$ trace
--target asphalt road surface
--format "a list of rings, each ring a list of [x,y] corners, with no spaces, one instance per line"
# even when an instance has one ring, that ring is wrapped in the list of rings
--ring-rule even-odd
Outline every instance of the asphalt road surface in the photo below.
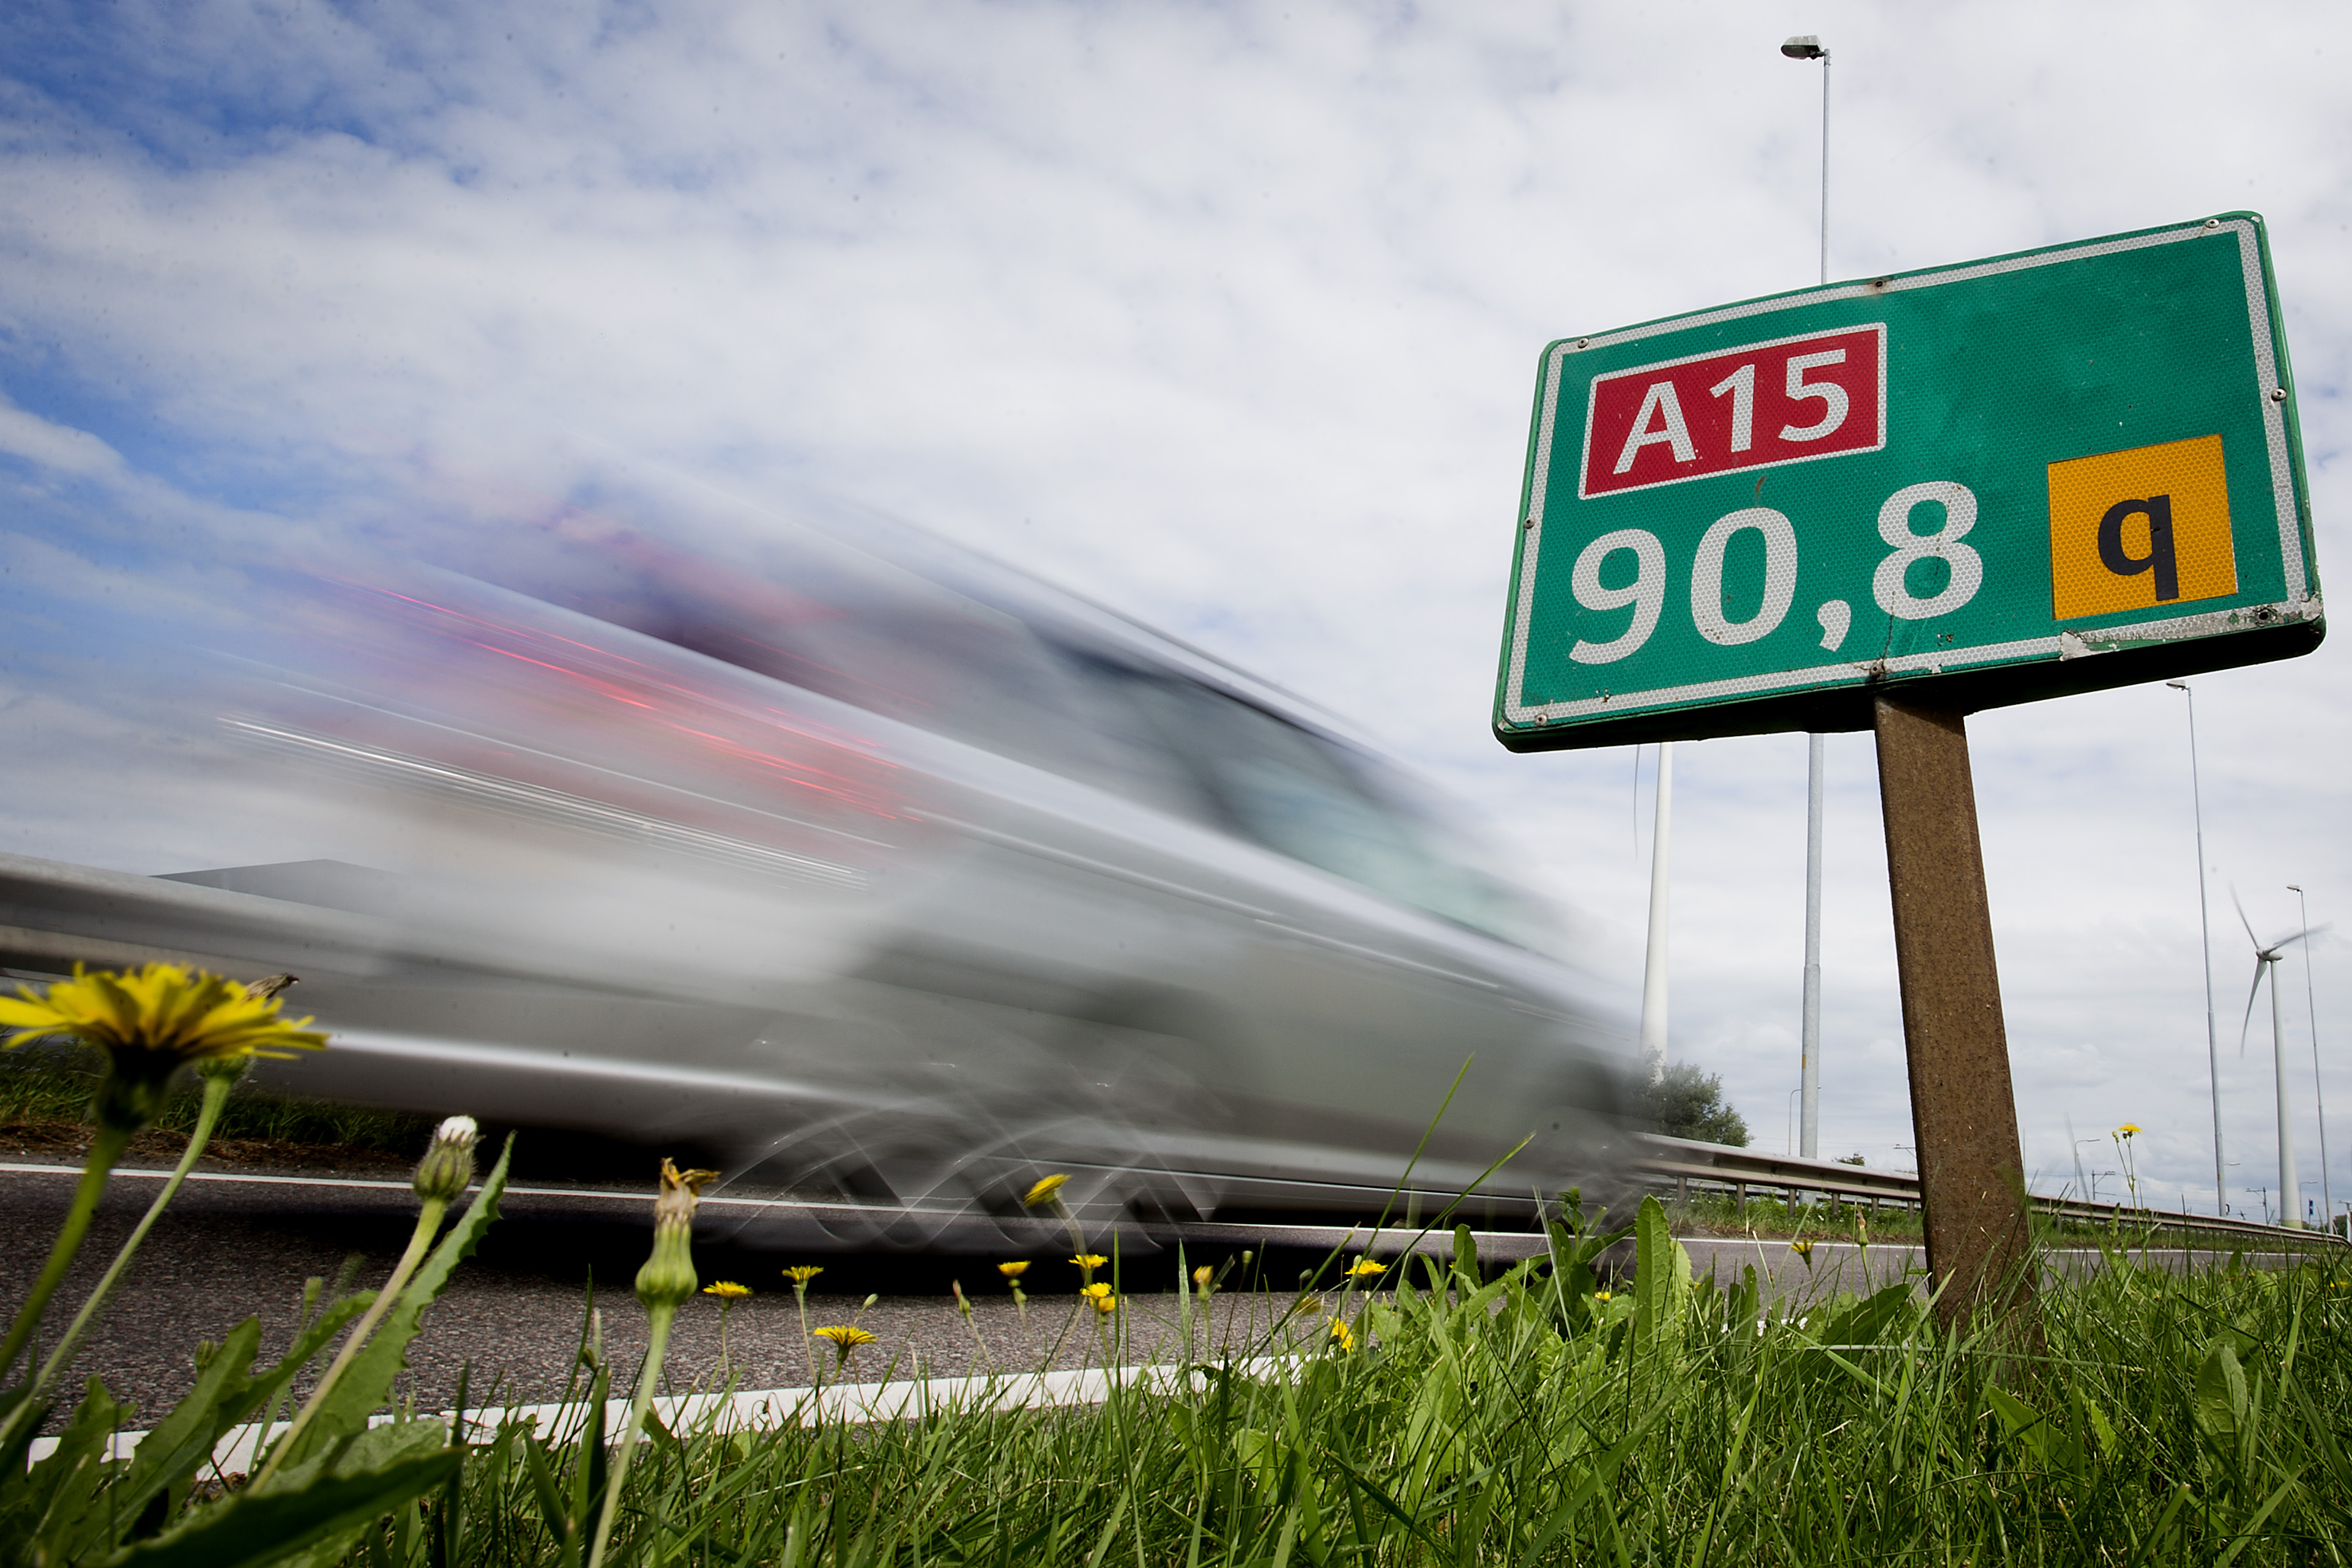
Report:
[[[416,1206],[404,1181],[372,1180],[189,1181],[158,1224],[76,1360],[69,1382],[97,1374],[152,1422],[193,1385],[194,1347],[258,1313],[266,1356],[287,1344],[298,1322],[305,1281],[351,1270],[353,1289],[382,1281],[410,1237]],[[703,1282],[735,1280],[755,1291],[726,1312],[726,1355],[740,1387],[804,1386],[813,1364],[784,1266],[810,1262],[824,1268],[805,1301],[808,1326],[856,1322],[877,1336],[850,1366],[854,1377],[964,1375],[978,1369],[1017,1372],[1101,1363],[1096,1313],[1075,1310],[1080,1277],[1065,1241],[1028,1250],[1027,1312],[1018,1310],[994,1264],[1017,1253],[960,1257],[822,1253],[698,1239],[695,1261]],[[630,1287],[649,1243],[650,1195],[509,1193],[479,1252],[458,1270],[410,1347],[405,1393],[427,1409],[453,1404],[460,1368],[471,1364],[469,1404],[553,1399],[572,1375],[592,1295],[616,1382],[632,1375],[645,1346],[645,1319]],[[15,1244],[0,1252],[0,1309],[12,1313],[29,1288],[71,1196],[73,1168],[0,1170],[0,1219]],[[1258,1255],[1260,1291],[1227,1290],[1201,1340],[1252,1354],[1319,1254],[1279,1246]],[[1179,1351],[1175,1251],[1122,1260],[1124,1362],[1157,1359]],[[161,1184],[118,1174],[50,1314],[54,1325],[67,1322]],[[666,1367],[679,1388],[721,1378],[720,1302],[701,1296],[680,1313]],[[1187,1262],[1219,1264],[1244,1249],[1232,1239],[1187,1249]],[[949,1281],[961,1281],[974,1307],[969,1324],[956,1309]],[[834,1353],[821,1342],[814,1349],[822,1369]]]
[[[814,1251],[740,1230],[741,1205],[706,1205],[712,1224],[695,1249],[702,1281],[735,1281],[753,1290],[723,1318],[718,1299],[699,1296],[679,1315],[667,1367],[675,1390],[733,1380],[743,1388],[803,1386],[834,1353],[807,1340],[783,1267],[810,1262],[824,1269],[805,1301],[808,1327],[855,1322],[877,1335],[846,1369],[854,1380],[1010,1372],[1159,1359],[1181,1354],[1174,1249],[1121,1258],[1124,1343],[1106,1346],[1095,1314],[1076,1304],[1080,1276],[1060,1238],[985,1257]],[[154,1420],[193,1385],[194,1347],[258,1313],[265,1356],[287,1343],[297,1322],[306,1280],[347,1275],[355,1289],[381,1282],[411,1234],[416,1205],[404,1179],[373,1169],[351,1176],[191,1180],[148,1239],[131,1271],[79,1355],[68,1386],[92,1374],[140,1408],[134,1426]],[[470,1367],[470,1404],[541,1402],[560,1396],[573,1371],[592,1298],[617,1387],[632,1375],[645,1347],[645,1319],[630,1287],[649,1242],[651,1195],[603,1187],[509,1192],[479,1252],[458,1270],[412,1344],[402,1395],[432,1410],[454,1404],[460,1368]],[[1196,1341],[1202,1353],[1261,1354],[1275,1321],[1296,1301],[1303,1271],[1325,1261],[1341,1233],[1220,1224],[1188,1237],[1184,1262],[1219,1264],[1249,1249],[1255,1264],[1228,1275],[1229,1288]],[[1882,1284],[1922,1267],[1916,1248],[1816,1243],[1808,1264],[1780,1240],[1685,1239],[1697,1271],[1728,1282],[1751,1265],[1772,1295],[1801,1301]],[[0,1170],[0,1218],[13,1244],[0,1253],[0,1310],[12,1313],[31,1283],[72,1193],[74,1167],[17,1161]],[[157,1180],[118,1174],[50,1318],[65,1322],[160,1186]],[[1027,1312],[1017,1311],[995,1263],[1027,1256]],[[1488,1258],[1528,1255],[1538,1238],[1487,1235],[1481,1249]],[[956,1310],[950,1281],[962,1283],[974,1307],[969,1322]],[[1294,1330],[1319,1333],[1313,1311],[1291,1321]]]

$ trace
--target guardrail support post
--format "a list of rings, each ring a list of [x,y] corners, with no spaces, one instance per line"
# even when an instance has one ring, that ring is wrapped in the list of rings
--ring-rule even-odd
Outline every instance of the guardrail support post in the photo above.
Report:
[[[1927,1265],[1939,1288],[1938,1315],[1948,1325],[1969,1319],[1981,1308],[2023,1318],[2019,1326],[2031,1333],[2033,1286],[2022,1165],[1964,720],[1960,713],[1878,696],[1874,722]]]

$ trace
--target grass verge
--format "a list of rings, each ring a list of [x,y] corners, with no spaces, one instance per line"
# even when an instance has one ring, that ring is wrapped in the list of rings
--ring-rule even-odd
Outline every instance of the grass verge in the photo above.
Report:
[[[1072,1563],[1205,1564],[1672,1563],[2339,1563],[2352,1490],[2352,1299],[2344,1271],[2313,1262],[2271,1274],[2228,1268],[2181,1277],[2113,1257],[2109,1270],[2043,1297],[2046,1354],[2015,1358],[2000,1323],[1972,1340],[1939,1336],[1913,1286],[1773,1306],[1748,1279],[1730,1291],[1698,1282],[1652,1206],[1633,1288],[1607,1291],[1585,1268],[1588,1238],[1559,1235],[1552,1257],[1495,1274],[1460,1239],[1451,1265],[1426,1262],[1388,1289],[1279,1299],[1271,1337],[1201,1354],[1176,1392],[1122,1392],[1098,1409],[952,1413],[873,1426],[656,1431],[625,1490],[614,1560],[688,1564]],[[562,1498],[599,1448],[507,1426],[468,1450],[461,1508],[414,1509],[350,1562],[538,1563],[565,1563]],[[1292,1356],[1287,1375],[1249,1377],[1232,1366],[1241,1352]]]
[[[241,1085],[227,1100],[207,1153],[232,1164],[411,1162],[434,1124],[429,1118],[271,1095]],[[29,1045],[0,1055],[0,1145],[16,1153],[78,1159],[90,1135],[92,1095],[103,1074],[102,1065],[87,1051]],[[198,1113],[199,1097],[183,1092],[168,1101],[152,1126],[134,1140],[128,1154],[133,1158],[175,1158],[184,1148]]]

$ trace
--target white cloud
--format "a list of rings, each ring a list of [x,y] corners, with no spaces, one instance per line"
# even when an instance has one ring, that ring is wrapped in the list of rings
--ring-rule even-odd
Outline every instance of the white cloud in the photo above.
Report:
[[[2324,565],[2343,554],[2343,398],[2352,344],[2352,104],[2338,85],[2352,32],[2333,5],[1693,4],[1644,6],[956,4],[887,6],[267,9],[220,4],[45,13],[15,59],[0,180],[0,371],[11,449],[93,476],[110,451],[228,498],[357,490],[418,457],[559,492],[587,455],[637,453],[748,491],[792,476],[881,503],[1144,615],[1339,707],[1495,812],[1538,881],[1612,923],[1616,961],[1637,964],[1643,883],[1625,754],[1506,757],[1484,733],[1534,355],[1546,339],[1803,284],[1813,277],[1819,70],[1778,57],[1781,36],[1816,30],[1835,49],[1831,255],[1840,275],[1908,267],[2246,205],[2270,217],[2301,383]],[[2030,1165],[2070,1164],[2062,1126],[2147,1125],[2144,1175],[2193,1191],[2210,1173],[2183,714],[2160,686],[1980,716],[1974,755]],[[1685,747],[1677,816],[1676,1043],[1723,1071],[1765,1142],[1777,1141],[1794,1067],[1804,746],[1780,737]],[[2267,1144],[2267,1074],[2233,1059],[2243,961],[2224,887],[2275,925],[2301,880],[2323,919],[2352,881],[2346,835],[2346,688],[2332,649],[2295,665],[2211,676],[2199,687],[2229,1137],[2250,1186]],[[1869,743],[1833,742],[1824,1142],[1888,1158],[1909,1138]],[[2352,1019],[2341,945],[2316,953],[2319,1016]]]
[[[0,401],[0,451],[22,457],[47,468],[77,476],[115,476],[125,471],[121,455],[100,439],[86,432],[59,424]]]

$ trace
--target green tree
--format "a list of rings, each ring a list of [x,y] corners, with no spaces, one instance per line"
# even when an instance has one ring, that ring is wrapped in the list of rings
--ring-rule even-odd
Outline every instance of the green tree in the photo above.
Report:
[[[1720,1075],[1703,1071],[1696,1063],[1685,1061],[1666,1065],[1661,1077],[1640,1091],[1639,1116],[1654,1131],[1666,1135],[1734,1146],[1746,1146],[1749,1141],[1748,1126],[1738,1112],[1724,1102]]]

